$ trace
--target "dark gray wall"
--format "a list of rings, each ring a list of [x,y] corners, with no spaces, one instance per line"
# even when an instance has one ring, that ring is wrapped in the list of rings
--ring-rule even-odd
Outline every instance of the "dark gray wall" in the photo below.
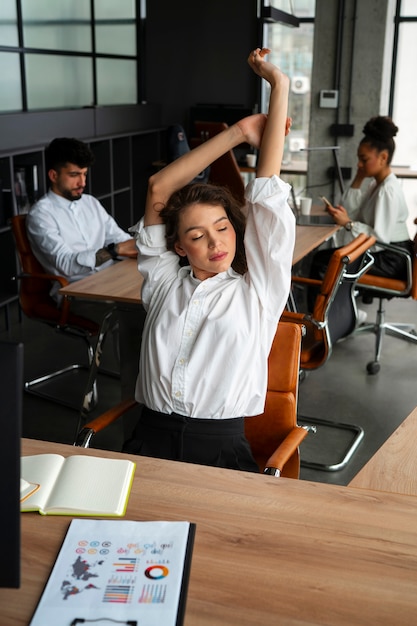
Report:
[[[258,25],[256,15],[257,0],[149,0],[146,39],[146,95],[148,103],[160,103],[162,110],[162,124],[181,123],[187,127],[190,107],[198,103],[220,103],[239,104],[251,109],[256,103],[258,82],[246,64],[246,58],[250,50],[258,45]]]

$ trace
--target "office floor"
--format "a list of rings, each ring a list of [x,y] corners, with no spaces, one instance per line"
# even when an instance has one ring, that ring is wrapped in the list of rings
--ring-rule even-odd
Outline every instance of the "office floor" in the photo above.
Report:
[[[304,424],[303,416],[313,416],[344,423],[360,425],[366,431],[363,439],[347,467],[339,471],[329,472],[302,467],[301,474],[302,479],[346,485],[351,479],[413,409],[417,404],[416,372],[417,368],[417,346],[389,336],[384,339],[381,371],[375,377],[366,374],[366,364],[373,356],[374,334],[362,333],[350,337],[334,346],[333,354],[325,366],[309,373],[299,386],[299,423]],[[53,369],[84,358],[84,347],[80,341],[63,337],[45,326],[25,319],[19,324],[17,308],[11,314],[12,322],[9,334],[4,329],[4,319],[0,318],[0,340],[23,341],[25,358],[25,381]],[[77,411],[37,397],[24,392],[22,436],[72,444],[77,424]],[[321,462],[334,463],[344,451],[346,440],[340,431],[320,427],[317,433],[309,435],[301,447],[302,459]],[[100,374],[98,383],[99,403],[92,415],[98,414],[117,402],[120,398],[119,380]],[[387,318],[392,321],[417,321],[417,301],[396,299],[387,304]],[[118,450],[123,439],[121,428],[116,426],[97,436],[93,446]],[[111,340],[105,346],[104,365],[113,370],[116,363]],[[368,312],[368,321],[374,319],[375,303],[362,308]],[[71,393],[72,397],[81,397],[83,380],[78,391]]]

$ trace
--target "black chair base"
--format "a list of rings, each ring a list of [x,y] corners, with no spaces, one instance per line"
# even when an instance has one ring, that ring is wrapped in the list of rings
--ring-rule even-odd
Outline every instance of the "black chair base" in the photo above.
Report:
[[[377,374],[380,370],[380,359],[384,334],[387,334],[417,344],[417,334],[415,330],[415,325],[411,323],[391,323],[385,322],[384,298],[379,298],[379,304],[376,316],[376,323],[364,324],[356,328],[355,333],[364,332],[372,332],[376,335],[375,346],[375,352],[374,359],[367,364],[367,372],[372,375]]]

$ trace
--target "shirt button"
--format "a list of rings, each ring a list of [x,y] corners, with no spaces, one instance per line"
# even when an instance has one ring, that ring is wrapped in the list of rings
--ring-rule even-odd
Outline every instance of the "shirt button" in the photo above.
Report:
[[[185,359],[181,358],[179,361],[179,364],[182,365],[185,363]]]
[[[178,398],[182,396],[180,395],[182,395],[180,391],[177,391],[175,394],[175,396]]]

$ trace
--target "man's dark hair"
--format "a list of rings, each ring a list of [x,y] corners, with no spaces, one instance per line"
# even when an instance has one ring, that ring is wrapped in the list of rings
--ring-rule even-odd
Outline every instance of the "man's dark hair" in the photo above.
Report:
[[[53,169],[57,171],[68,163],[72,163],[81,168],[90,167],[93,163],[95,159],[94,154],[86,144],[81,141],[74,138],[56,138],[45,148],[45,153],[46,171]]]

